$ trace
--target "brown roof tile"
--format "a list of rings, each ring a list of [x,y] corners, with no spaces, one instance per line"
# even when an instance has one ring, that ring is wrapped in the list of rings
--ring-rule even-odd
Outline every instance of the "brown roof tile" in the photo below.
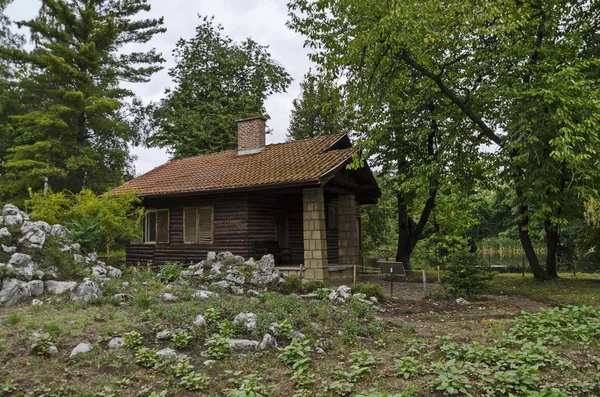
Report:
[[[317,183],[332,170],[344,164],[359,149],[355,148],[347,148],[332,150],[326,150],[343,138],[344,134],[339,134],[283,143],[267,145],[263,151],[256,154],[238,155],[236,150],[174,160],[160,166],[114,189],[111,193],[117,193],[131,190],[140,195],[147,196],[181,194],[216,190],[254,188],[272,185],[303,184]]]

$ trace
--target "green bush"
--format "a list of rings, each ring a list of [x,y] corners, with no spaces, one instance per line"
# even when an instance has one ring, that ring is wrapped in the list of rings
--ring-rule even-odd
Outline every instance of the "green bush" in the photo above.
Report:
[[[303,290],[307,292],[307,293],[311,293],[317,290],[325,287],[324,283],[320,281],[312,280],[307,283],[303,286]]]
[[[385,300],[385,296],[382,289],[381,285],[377,284],[357,284],[350,289],[353,294],[360,293],[366,294],[367,298],[374,297],[378,299],[381,302]]]
[[[49,235],[46,239],[43,250],[35,249],[31,249],[26,252],[30,254],[32,258],[38,265],[39,269],[45,272],[56,272],[58,280],[63,280],[80,279],[87,275],[85,274],[83,263],[75,261],[72,253],[68,251],[60,251],[63,245],[60,238]]]
[[[288,294],[300,292],[302,289],[302,282],[298,277],[294,276],[290,276],[285,278],[284,282],[280,284],[280,291],[284,294]]]
[[[179,263],[167,263],[160,269],[160,273],[158,274],[158,278],[160,282],[164,284],[168,284],[177,280],[180,276],[183,269]]]
[[[442,281],[446,291],[452,296],[459,297],[471,297],[481,293],[488,287],[493,277],[493,275],[483,263],[480,257],[476,254],[470,253],[465,250],[461,250],[449,255],[445,263]]]

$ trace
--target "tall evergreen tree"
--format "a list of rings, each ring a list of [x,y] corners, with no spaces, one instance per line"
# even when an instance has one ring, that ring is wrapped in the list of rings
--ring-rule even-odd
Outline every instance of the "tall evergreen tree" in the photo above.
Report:
[[[300,84],[301,88],[301,92],[299,97],[293,101],[293,105],[287,137],[290,140],[294,140],[307,138],[344,132],[349,132],[344,122],[344,102],[340,90],[332,79],[322,75],[314,74],[310,72],[304,76],[304,80]]]
[[[174,51],[177,65],[168,72],[175,82],[175,88],[166,92],[166,96],[154,109],[156,129],[147,141],[150,146],[166,148],[176,157],[184,157],[230,149],[237,147],[236,120],[261,114],[265,115],[264,103],[269,95],[286,91],[292,79],[282,66],[273,59],[265,46],[261,45],[249,38],[238,44],[223,33],[223,26],[214,24],[213,19],[204,17],[196,30],[196,35],[190,39],[180,39]]]
[[[23,91],[28,93],[32,109],[25,114],[15,115],[12,120],[25,132],[18,145],[10,148],[3,167],[2,188],[10,192],[23,192],[26,187],[38,188],[48,184],[56,191],[66,188],[78,193],[85,186],[99,193],[119,183],[133,171],[127,144],[139,142],[140,133],[132,121],[131,113],[136,101],[132,91],[122,87],[121,83],[147,82],[152,74],[161,69],[162,56],[153,49],[139,52],[127,52],[122,47],[135,43],[145,44],[156,34],[164,32],[163,19],[144,19],[141,14],[150,10],[149,0],[43,0],[39,14],[34,20],[18,22],[18,26],[29,29],[34,48],[30,51],[16,50],[10,52],[11,60],[23,66],[24,71],[20,86]]]

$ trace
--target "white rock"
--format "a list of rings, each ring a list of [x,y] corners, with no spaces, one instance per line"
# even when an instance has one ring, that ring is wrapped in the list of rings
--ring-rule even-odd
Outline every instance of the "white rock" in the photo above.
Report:
[[[19,214],[15,214],[17,215],[10,215],[4,216],[4,224],[7,226],[20,226],[23,222],[23,217]]]
[[[28,283],[15,279],[4,279],[0,293],[0,305],[8,306],[12,305],[17,304],[26,300],[31,297]]]
[[[213,261],[213,262],[217,260],[217,256],[216,252],[212,252],[210,250],[207,254],[207,261]]]
[[[68,235],[70,232],[65,226],[58,224],[54,224],[56,225],[52,225],[51,229],[50,234],[54,236],[61,237]]]
[[[3,244],[0,246],[2,247],[2,251],[6,253],[15,253],[17,249],[17,247],[15,246],[7,246]]]
[[[130,287],[130,283],[128,282],[123,282],[121,286],[122,289],[128,289]]]
[[[271,335],[267,333],[267,334],[264,335],[262,340],[258,347],[259,350],[265,350],[277,347],[277,342],[275,338]]]
[[[76,289],[71,295],[71,300],[81,301],[86,303],[93,299],[101,298],[102,292],[98,284],[91,280],[86,278],[83,282],[78,285]]]
[[[271,273],[273,270],[275,266],[275,262],[274,258],[272,254],[267,254],[269,255],[264,255],[260,260],[257,266],[258,270],[263,273]]]
[[[43,301],[36,299],[34,299],[31,301],[31,305],[34,306],[43,305]]]
[[[35,222],[34,223],[35,227],[41,230],[45,233],[51,233],[52,227],[47,223],[43,221],[37,221]]]
[[[48,354],[49,354],[53,355],[58,353],[58,350],[56,346],[55,345],[51,345],[48,349]]]
[[[333,291],[329,294],[328,299],[334,304],[341,304],[345,303],[345,299],[344,299],[338,295],[336,291]]]
[[[201,290],[194,292],[192,295],[193,298],[201,299],[218,298],[218,294],[214,293],[214,292],[206,290]]]
[[[195,325],[199,327],[203,327],[206,326],[206,321],[203,315],[201,314],[197,316],[194,322],[194,326]]]
[[[230,270],[225,278],[225,280],[226,280],[232,283],[240,285],[244,285],[245,283],[245,277],[239,270],[235,269],[234,270]]]
[[[215,282],[214,281],[211,285],[219,288],[223,290],[227,290],[231,287],[230,283],[224,280],[221,281]]]
[[[172,337],[174,333],[173,331],[169,330],[163,330],[165,331],[158,332],[156,335],[156,339],[159,340],[170,340]]]
[[[180,299],[179,298],[179,297],[173,294],[169,293],[163,293],[162,296],[163,301],[168,302],[174,302]]]
[[[31,256],[26,254],[20,253],[14,253],[9,261],[9,264],[17,268],[31,267],[35,266],[35,262],[32,260]]]
[[[53,294],[60,294],[65,292],[74,290],[77,286],[77,282],[71,281],[61,281],[49,280],[44,283],[47,291]]]
[[[78,254],[73,254],[73,258],[76,263],[83,263],[84,261],[84,257],[82,255]]]
[[[88,343],[80,343],[73,349],[69,357],[73,357],[78,355],[81,354],[87,353],[93,350],[93,348],[92,344]]]
[[[462,305],[470,305],[471,303],[465,299],[461,297],[455,300],[456,303]]]
[[[316,347],[315,351],[316,353],[321,355],[324,354],[325,354],[325,352],[322,348],[318,347]]]
[[[307,337],[303,334],[297,331],[291,331],[290,333],[290,337],[294,339],[301,340],[307,339],[305,338]]]
[[[256,314],[249,312],[242,312],[235,316],[233,321],[233,325],[241,325],[245,330],[250,331],[254,330],[256,328],[257,318]]]
[[[5,204],[3,208],[2,215],[3,216],[5,217],[11,215],[15,215],[20,214],[20,212],[19,208],[12,204]]]
[[[178,355],[178,353],[174,350],[170,348],[166,348],[156,352],[156,356],[169,358],[170,357],[177,357]]]
[[[247,351],[256,350],[259,344],[258,342],[253,340],[235,339],[229,339],[228,342],[232,350],[239,352]]]
[[[351,295],[351,288],[345,285],[341,285],[343,286],[338,287],[337,292],[338,295],[344,299],[348,299]]]
[[[208,367],[213,365],[218,361],[214,360],[205,360],[203,363],[203,365]]]
[[[92,275],[96,277],[101,277],[106,275],[106,269],[100,266],[96,265],[91,268]]]
[[[28,284],[31,296],[37,297],[38,296],[42,295],[44,291],[44,283],[40,280],[32,280],[34,281],[29,281]]]
[[[109,349],[114,349],[121,348],[125,346],[124,338],[122,337],[114,337],[109,341],[108,346]]]
[[[260,296],[260,293],[258,291],[251,289],[250,289],[246,291],[246,296],[251,297],[256,297]]]
[[[235,285],[233,285],[230,287],[232,294],[237,295],[243,295],[244,293],[244,292],[243,288]]]
[[[0,239],[9,238],[12,236],[11,234],[6,227],[2,227],[4,228],[0,228]]]
[[[113,294],[113,298],[123,301],[127,299],[128,295],[124,293],[118,293],[114,295]]]
[[[111,266],[106,266],[108,278],[109,277],[114,278],[121,278],[122,274],[122,271],[116,268]]]
[[[227,251],[228,252],[221,252],[217,254],[217,260],[222,260],[226,258],[232,257],[234,256],[231,252]]]

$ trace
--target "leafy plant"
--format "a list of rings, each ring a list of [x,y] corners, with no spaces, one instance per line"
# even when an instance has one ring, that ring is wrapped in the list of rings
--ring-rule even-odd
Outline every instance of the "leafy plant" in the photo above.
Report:
[[[175,346],[179,348],[183,348],[187,347],[189,343],[193,338],[193,336],[189,334],[189,333],[185,331],[175,333],[172,337],[172,339],[175,344]]]
[[[290,335],[293,330],[293,327],[287,318],[281,322],[273,324],[273,328],[275,336],[285,338],[290,338]]]
[[[189,357],[184,357],[182,358],[177,358],[176,362],[170,366],[170,371],[173,375],[177,377],[181,377],[187,374],[194,368],[193,365],[191,365]]]
[[[169,262],[162,266],[159,273],[157,277],[160,282],[164,284],[168,284],[177,280],[178,280],[183,269],[180,263]]]
[[[144,347],[138,347],[135,352],[135,362],[143,367],[147,368],[151,368],[155,367],[158,363],[158,358],[157,360],[156,352],[148,348]]]
[[[31,345],[31,349],[32,353],[39,355],[48,355],[50,352],[50,347],[54,344],[49,333],[43,333],[41,334],[35,334],[30,337]]]
[[[8,380],[1,386],[0,391],[0,396],[5,396],[10,394],[17,390],[17,387],[14,385],[13,380]]]
[[[204,313],[204,317],[206,322],[208,326],[211,326],[217,323],[219,319],[220,315],[219,311],[212,307],[208,307]]]
[[[212,357],[216,359],[223,359],[229,356],[230,352],[230,346],[228,342],[228,338],[220,336],[219,334],[212,334],[206,341],[205,346],[206,344],[208,354]]]
[[[397,367],[396,369],[397,375],[405,379],[423,375],[427,373],[426,369],[424,364],[416,360],[414,357],[409,356],[394,361]]]
[[[379,302],[383,302],[385,300],[385,296],[382,289],[381,285],[377,284],[357,284],[351,288],[351,292],[354,294],[360,293],[365,294],[368,298],[373,297],[377,298]]]
[[[205,389],[208,385],[209,377],[204,374],[197,372],[193,371],[183,376],[182,375],[179,385],[185,389],[191,391],[197,391]]]
[[[140,333],[136,331],[132,331],[130,332],[125,334],[123,338],[125,346],[126,346],[131,349],[134,349],[139,346],[143,344],[143,339]]]
[[[235,372],[228,372],[234,375],[234,377],[228,380],[234,384],[235,388],[226,389],[228,397],[266,397],[271,395],[270,390],[265,385],[261,384],[263,378],[255,374],[249,374],[240,379],[241,371]]]
[[[435,390],[441,391],[445,395],[465,395],[469,394],[468,390],[472,387],[469,380],[464,371],[461,365],[457,364],[455,360],[448,360],[446,363],[438,362],[432,364],[432,373],[438,375],[429,382],[430,386]]]
[[[286,294],[296,293],[301,291],[302,289],[302,282],[298,277],[294,276],[289,276],[284,279],[284,282],[280,284],[279,288],[281,293]]]

